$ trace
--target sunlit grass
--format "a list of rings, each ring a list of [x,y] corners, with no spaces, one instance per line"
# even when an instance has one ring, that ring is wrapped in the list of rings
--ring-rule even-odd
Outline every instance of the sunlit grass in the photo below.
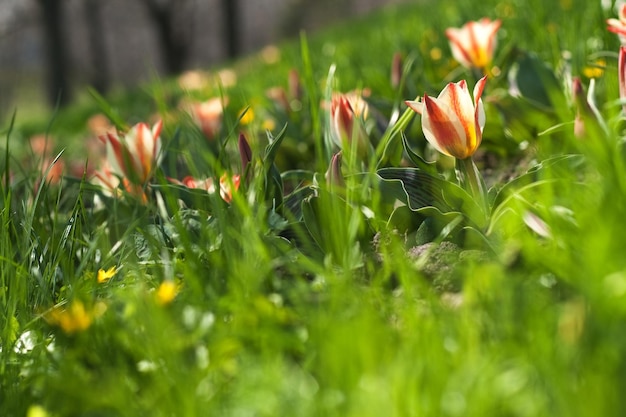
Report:
[[[306,36],[233,63],[216,83],[218,69],[152,83],[119,95],[95,96],[40,122],[21,109],[0,128],[2,159],[0,174],[0,408],[2,416],[135,416],[140,415],[467,416],[622,415],[626,341],[624,229],[626,180],[617,71],[618,38],[605,30],[605,19],[616,14],[595,3],[579,1],[444,2],[394,6],[356,22],[344,23],[316,36]],[[403,104],[425,94],[435,97],[447,83],[465,79],[472,88],[479,77],[452,61],[444,30],[484,16],[502,20],[492,74],[483,94],[487,120],[480,149],[473,156],[490,189],[483,210],[456,181],[453,159],[437,155],[425,141],[418,117]],[[163,120],[162,155],[136,150],[146,160],[163,158],[149,182],[133,184],[131,156],[117,150],[118,161],[130,174],[108,189],[95,185],[92,169],[103,170],[104,146],[87,127],[90,116],[100,112],[124,134],[137,123]],[[371,147],[360,155],[352,138],[343,138],[341,158],[333,141],[329,109],[332,93],[367,90]],[[575,136],[571,75],[588,87],[586,68],[601,56],[607,66],[598,75],[595,95],[607,132],[586,113],[587,134]],[[214,98],[225,105],[207,129],[187,105]],[[389,81],[395,53],[404,58],[400,84]],[[54,149],[39,149],[30,136],[46,132]],[[50,175],[62,160],[66,167],[62,177]],[[183,180],[193,176],[195,189]],[[509,94],[514,83],[520,95]],[[75,161],[82,169],[69,171]]]

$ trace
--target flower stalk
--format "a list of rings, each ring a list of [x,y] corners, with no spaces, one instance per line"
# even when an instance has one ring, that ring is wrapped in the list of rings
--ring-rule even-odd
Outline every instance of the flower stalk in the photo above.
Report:
[[[487,189],[483,178],[471,157],[455,160],[455,171],[459,185],[467,191],[473,198],[486,216],[489,212],[489,207],[488,202]]]

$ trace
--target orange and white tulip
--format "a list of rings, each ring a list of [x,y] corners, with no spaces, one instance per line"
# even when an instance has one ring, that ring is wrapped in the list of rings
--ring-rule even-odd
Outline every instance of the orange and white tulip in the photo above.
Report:
[[[194,121],[207,139],[211,141],[215,139],[221,130],[224,110],[228,103],[228,98],[216,97],[205,101],[193,103],[190,106],[190,112]]]
[[[623,111],[626,115],[626,46],[621,46],[618,57],[618,65],[619,95],[622,102]]]
[[[160,135],[163,122],[159,121],[150,129],[146,123],[139,123],[134,126],[122,137],[110,132],[100,138],[107,143],[108,160],[110,164],[112,172],[117,175],[126,179],[130,182],[136,185],[144,185],[152,176],[154,169],[160,161],[162,148]]]
[[[456,83],[449,83],[442,91],[436,99],[425,94],[422,101],[406,101],[407,105],[416,112],[422,115],[422,127],[424,135],[430,144],[441,153],[459,159],[465,159],[473,155],[482,141],[482,134],[486,118],[481,96],[484,89],[487,77],[482,77],[473,89],[473,99],[469,92],[466,81],[462,80]]]
[[[622,44],[626,44],[626,3],[621,5],[618,11],[618,18],[613,18],[607,19],[607,29],[611,32],[616,33],[619,37]]]
[[[445,33],[449,40],[452,53],[454,58],[463,66],[467,68],[477,68],[483,70],[488,69],[492,62],[497,41],[496,34],[502,24],[500,20],[491,21],[489,18],[484,18],[478,21],[470,21],[460,28],[448,28]]]
[[[608,134],[608,129],[604,120],[594,101],[595,79],[590,80],[588,93],[586,94],[580,78],[574,77],[572,84],[572,94],[576,111],[576,115],[574,123],[574,133],[576,137],[583,138],[592,135],[603,135]]]

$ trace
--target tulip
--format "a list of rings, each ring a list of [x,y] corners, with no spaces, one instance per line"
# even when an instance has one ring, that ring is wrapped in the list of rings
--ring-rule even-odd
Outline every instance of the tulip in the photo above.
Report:
[[[403,70],[403,58],[401,53],[397,52],[393,55],[390,76],[390,83],[393,88],[398,88],[402,82]]]
[[[618,59],[618,69],[619,91],[619,95],[622,102],[623,110],[626,115],[626,47],[622,46],[620,49]]]
[[[206,101],[198,103],[193,103],[191,106],[191,114],[196,123],[200,128],[206,138],[211,141],[215,139],[222,127],[222,123],[224,108],[228,103],[228,98],[215,97]]]
[[[626,4],[622,4],[619,9],[618,14],[618,19],[612,18],[608,19],[607,22],[608,26],[607,29],[611,32],[618,34],[619,37],[622,44],[626,44]]]
[[[436,99],[424,94],[423,102],[407,101],[407,105],[416,112],[422,115],[422,129],[428,142],[440,152],[446,155],[456,158],[456,173],[459,184],[473,196],[485,214],[489,211],[486,189],[484,182],[471,157],[481,143],[483,130],[485,123],[485,114],[481,98],[487,77],[485,76],[479,80],[474,88],[472,101],[466,82],[462,80],[457,83],[449,83]]]
[[[108,133],[104,136],[100,138],[107,143],[107,147],[108,159],[113,173],[121,177],[125,178],[133,184],[138,185],[144,185],[151,178],[154,168],[160,162],[161,156],[161,142],[160,135],[162,127],[162,121],[158,121],[151,130],[146,123],[139,123],[132,127],[129,132],[121,138],[116,133]]]
[[[200,179],[193,178],[192,176],[187,176],[180,181],[170,178],[169,181],[175,184],[184,186],[188,188],[205,190],[207,193],[212,194],[216,192],[216,187],[212,178]],[[220,195],[223,200],[228,203],[232,202],[232,195],[233,187],[235,191],[239,189],[240,183],[240,175],[234,175],[229,179],[227,175],[223,174],[220,178],[219,183],[220,191]]]
[[[369,138],[365,126],[365,121],[368,115],[369,108],[367,103],[360,94],[354,93],[349,93],[345,94],[335,94],[331,101],[330,107],[331,129],[331,136],[336,145],[342,150],[345,144],[350,144],[356,140],[356,149],[358,155],[364,157],[369,146]]]
[[[238,141],[238,147],[240,155],[241,163],[241,171],[245,178],[245,182],[248,183],[251,177],[251,171],[250,167],[252,162],[252,150],[244,134],[240,133]]]
[[[425,94],[422,102],[406,101],[407,105],[416,112],[422,115],[422,128],[427,141],[440,152],[444,154],[461,160],[471,157],[480,145],[485,121],[485,114],[481,98],[487,77],[482,77],[474,88],[472,101],[465,79],[455,83],[449,83],[436,99]]]
[[[586,95],[580,78],[577,77],[573,79],[572,88],[572,93],[576,110],[576,115],[574,123],[574,133],[576,137],[581,138],[591,135],[594,136],[608,134],[608,129],[605,122],[602,117],[594,102],[594,95],[595,79],[590,80],[589,91]]]
[[[292,99],[298,101],[302,99],[302,87],[300,79],[300,75],[296,69],[291,69],[288,74],[288,79],[289,93]]]
[[[493,59],[494,51],[496,44],[496,34],[501,25],[501,20],[492,21],[488,18],[484,18],[478,21],[473,21],[466,23],[462,28],[448,28],[445,32],[449,40],[452,53],[455,59],[462,65],[467,68],[476,68],[483,70],[489,67]]]
[[[340,189],[345,187],[345,181],[341,171],[342,161],[342,155],[340,151],[332,156],[330,164],[325,176],[328,184],[331,187],[339,188]]]
[[[100,169],[95,171],[92,181],[94,184],[100,187],[104,195],[117,198],[123,196],[122,189],[123,189],[132,195],[144,199],[145,195],[142,186],[132,184],[125,178],[120,178],[120,176],[113,172],[109,160],[105,160]]]

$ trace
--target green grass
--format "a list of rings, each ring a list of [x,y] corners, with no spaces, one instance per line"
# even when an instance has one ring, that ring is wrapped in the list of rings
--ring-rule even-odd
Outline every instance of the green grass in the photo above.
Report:
[[[96,100],[86,94],[78,103],[42,118],[22,108],[0,128],[0,221],[0,408],[2,416],[275,416],[622,416],[626,367],[626,296],[625,225],[626,165],[617,78],[618,38],[605,29],[605,19],[616,15],[587,0],[463,2],[444,0],[395,7],[280,45],[280,60],[268,64],[257,54],[228,65],[238,73],[236,85],[225,88],[213,83],[201,91],[183,92],[175,80],[159,80]],[[469,194],[455,184],[453,161],[435,155],[426,145],[417,116],[405,112],[404,100],[438,93],[447,82],[466,79],[472,89],[476,77],[453,63],[443,30],[486,16],[503,19],[495,61],[502,74],[488,80],[483,99],[488,113],[483,142],[474,159],[490,188],[491,213],[481,213]],[[67,173],[61,183],[41,181],[55,156],[66,147],[59,160],[85,165],[86,120],[99,111],[125,127],[162,117],[165,157],[146,191],[146,203],[131,195],[109,197],[87,177]],[[376,151],[365,161],[344,148],[343,187],[325,180],[330,157],[328,118],[321,103],[332,92],[369,88],[368,103],[377,120],[370,135]],[[575,108],[568,95],[570,73],[589,85],[584,70],[600,56],[607,64],[596,84],[596,101],[608,126],[608,134],[591,128],[583,138],[573,137]],[[204,98],[229,96],[219,139],[208,142],[178,105],[181,98]],[[171,184],[168,179],[188,175],[218,179],[223,172],[242,174],[242,185],[228,204],[218,195]],[[286,87],[290,69],[298,70],[302,94],[286,113],[265,96],[267,88]],[[51,155],[40,156],[25,143],[30,136],[45,131],[56,144]],[[406,57],[404,86],[394,89],[388,80],[394,52]],[[237,138],[244,131],[253,153],[247,173],[242,170]],[[523,97],[508,95],[509,79],[517,79]],[[100,284],[97,273],[115,266],[114,278]],[[247,105],[255,114],[251,125],[238,122]],[[175,298],[165,298],[163,282],[176,284]],[[384,130],[391,117],[400,119],[395,130]],[[262,123],[271,118],[275,127],[266,135]]]

